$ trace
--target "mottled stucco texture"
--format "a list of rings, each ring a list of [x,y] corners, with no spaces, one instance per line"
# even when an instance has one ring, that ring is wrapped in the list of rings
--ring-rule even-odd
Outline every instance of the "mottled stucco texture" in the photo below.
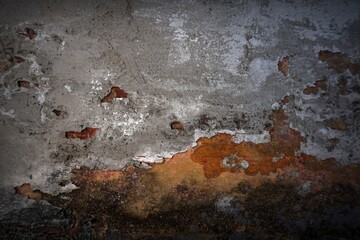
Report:
[[[160,238],[197,239],[279,238],[286,239],[322,238],[326,239],[359,238],[360,198],[360,47],[360,1],[293,1],[289,0],[225,1],[163,1],[159,0],[111,1],[0,1],[0,237],[7,239],[156,239]]]

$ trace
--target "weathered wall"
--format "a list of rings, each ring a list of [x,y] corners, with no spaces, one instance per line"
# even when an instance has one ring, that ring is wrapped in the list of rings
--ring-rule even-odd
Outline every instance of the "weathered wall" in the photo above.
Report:
[[[160,162],[175,155],[173,161],[179,158],[179,152],[185,152],[185,159],[201,169],[194,185],[204,189],[203,181],[221,185],[223,180],[213,180],[232,172],[232,185],[243,181],[258,182],[265,176],[284,176],[294,164],[301,189],[316,186],[308,172],[297,165],[306,161],[319,161],[327,159],[326,170],[330,180],[336,177],[337,172],[329,167],[333,165],[356,176],[356,170],[345,170],[360,163],[359,73],[360,3],[356,1],[135,1],[2,1],[0,11],[1,24],[0,41],[0,123],[0,182],[5,194],[1,203],[1,209],[12,209],[22,198],[18,196],[14,199],[12,188],[27,183],[45,193],[53,195],[70,192],[82,184],[70,173],[81,168],[119,170],[130,164],[143,168],[150,167],[145,163]],[[163,170],[159,170],[157,178],[143,177],[141,181],[150,180],[144,185],[150,189],[163,186],[166,196],[172,188],[161,185],[170,181]],[[70,138],[66,132],[82,130],[87,127],[99,129],[82,135],[85,140]],[[123,89],[122,98],[114,98],[115,91],[106,97],[113,85]],[[185,168],[173,185],[188,181]],[[135,202],[143,196],[134,193],[129,199]],[[0,211],[1,219],[6,222],[8,212]],[[207,141],[209,146],[201,151],[201,144]],[[230,140],[224,144],[222,136]],[[148,207],[154,203],[140,203]],[[135,207],[129,203],[128,208]]]

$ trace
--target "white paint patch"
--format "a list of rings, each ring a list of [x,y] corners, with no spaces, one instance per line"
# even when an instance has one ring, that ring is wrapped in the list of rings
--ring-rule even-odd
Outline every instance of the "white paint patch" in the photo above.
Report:
[[[63,51],[65,48],[65,44],[66,44],[65,40],[61,42],[60,51]]]
[[[245,142],[252,142],[257,144],[262,143],[269,143],[271,139],[271,137],[268,131],[264,131],[263,133],[259,134],[253,134],[247,133],[243,130],[237,130],[233,135],[233,141],[238,144],[238,143]]]
[[[285,153],[284,155],[283,153],[279,156],[272,157],[272,162],[275,163],[284,158],[285,157]]]
[[[125,120],[115,123],[116,126],[121,126],[123,131],[123,134],[126,136],[132,136],[134,133],[138,128],[140,124],[144,121],[144,117],[143,113],[140,113],[138,118],[133,117],[128,115],[128,114],[123,115],[122,119],[124,119]]]
[[[201,95],[194,99],[180,99],[171,101],[170,104],[172,109],[171,112],[172,113],[180,120],[184,120],[189,116],[197,115],[199,113],[205,108],[206,104],[201,101],[202,99],[202,95]]]
[[[257,91],[266,80],[268,76],[277,72],[277,62],[272,60],[267,60],[263,58],[256,58],[250,63],[249,67],[249,71],[251,83],[247,85],[251,88],[248,90]]]
[[[70,183],[66,185],[62,187],[61,186],[60,192],[63,193],[68,193],[73,191],[74,190],[79,189],[79,187],[78,187],[72,183]]]
[[[277,110],[281,108],[281,107],[280,103],[276,102],[272,104],[271,107],[273,110]]]
[[[96,80],[93,79],[91,82],[92,86],[91,88],[92,90],[96,90],[97,91],[102,90],[102,83],[100,81]]]
[[[90,125],[97,127],[101,129],[109,129],[101,133],[101,137],[107,138],[112,137],[114,132],[120,132],[124,136],[132,136],[135,132],[139,130],[143,124],[146,116],[142,113],[124,114],[113,113],[113,114],[107,116],[107,118],[104,118],[98,115],[89,121]],[[107,105],[103,105],[104,107]]]
[[[44,104],[45,100],[45,95],[51,88],[49,87],[45,87],[45,86],[41,88],[38,88],[36,91],[36,96],[37,94],[36,98],[40,105]]]
[[[41,121],[43,123],[48,119],[46,113],[46,108],[44,107],[42,107],[40,112],[41,116],[40,115]]]
[[[73,91],[72,90],[71,86],[67,85],[64,85],[64,87],[69,93]]]
[[[36,56],[32,54],[31,54],[26,58],[31,64],[29,68],[29,76],[34,75],[39,76],[43,74],[41,70],[41,69],[40,65],[36,62]]]
[[[6,100],[11,100],[12,99],[12,95],[10,89],[8,88],[4,88],[4,93],[3,93]]]
[[[179,64],[183,64],[191,59],[191,54],[188,46],[189,38],[188,34],[187,33],[184,29],[184,24],[186,15],[179,16],[175,14],[170,18],[170,22],[169,26],[173,29],[174,29],[174,38],[172,39],[171,48],[169,52],[168,61],[169,66],[174,66]]]
[[[10,111],[5,111],[7,110],[3,107],[0,108],[0,112],[3,116],[7,116],[11,118],[15,118],[15,110],[13,109],[8,110]]]
[[[108,70],[106,75],[105,76],[104,80],[107,81],[112,77],[112,73]]]
[[[72,163],[71,168],[76,168],[85,167],[93,169],[93,168],[106,169],[113,169],[111,170],[117,169],[121,169],[125,167],[130,160],[124,160],[116,159],[100,156],[95,155],[93,154],[89,154],[89,156],[85,157],[78,158]]]
[[[201,138],[205,137],[208,138],[214,137],[216,135],[220,133],[223,133],[228,134],[233,136],[232,139],[234,143],[238,144],[242,142],[252,142],[257,144],[262,143],[269,143],[271,139],[271,137],[268,131],[264,131],[264,132],[260,134],[256,134],[248,133],[244,130],[240,129],[240,130],[233,131],[224,129],[223,130],[211,131],[212,132],[207,131],[203,131],[199,129],[196,129],[194,133],[194,145],[192,146],[196,146],[196,140],[197,141]]]
[[[222,163],[225,167],[230,169],[237,166],[237,163],[235,162],[230,162],[235,159],[236,160],[240,160],[238,159],[240,158],[235,155],[232,154],[228,156],[223,159]]]
[[[246,44],[246,40],[244,34],[238,34],[238,29],[234,28],[236,29],[231,29],[232,37],[223,39],[226,43],[227,52],[228,53],[224,54],[224,58],[223,62],[226,67],[227,71],[231,73],[234,76],[240,76],[239,72],[238,71],[238,67],[240,63],[240,59],[244,54],[244,45]]]
[[[149,145],[141,146],[141,149],[134,154],[133,160],[136,161],[147,163],[162,163],[165,157],[166,158],[171,158],[176,154],[183,152],[185,152],[189,149],[187,147],[183,149],[177,150],[171,150],[163,151],[159,148],[159,144],[155,143],[157,144],[151,145]],[[172,147],[168,145],[168,149],[172,149]]]
[[[92,85],[91,88],[93,91],[90,92],[97,95],[97,92],[103,90],[103,82],[106,82],[111,80],[113,76],[113,74],[107,69],[93,69],[91,70],[92,78],[90,84]]]
[[[37,41],[43,40],[45,39],[49,39],[50,37],[49,35],[44,32],[39,30],[35,30],[37,35],[36,36],[34,40]]]
[[[134,160],[142,162],[153,163],[159,163],[163,162],[164,156],[166,154],[162,153],[155,153],[152,146],[142,146],[140,150],[137,152],[135,154],[133,158]]]
[[[248,161],[244,160],[243,160],[240,164],[243,169],[246,169],[250,166],[249,165]]]

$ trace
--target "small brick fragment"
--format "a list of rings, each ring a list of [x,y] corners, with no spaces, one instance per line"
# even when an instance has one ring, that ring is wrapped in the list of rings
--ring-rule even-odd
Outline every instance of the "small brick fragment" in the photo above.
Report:
[[[29,183],[25,183],[20,186],[15,187],[15,193],[21,195],[22,195],[34,200],[42,200],[44,198],[43,194],[39,191],[36,190],[34,191]]]
[[[58,115],[58,117],[62,115],[62,111],[60,110],[54,109],[53,112],[57,117]]]
[[[328,122],[327,126],[332,129],[337,130],[343,131],[347,129],[347,126],[345,120],[341,118],[337,119],[334,119]]]
[[[99,129],[100,128],[94,128],[86,127],[86,128],[81,131],[82,132],[78,132],[72,131],[66,132],[66,138],[72,139],[77,138],[82,139],[80,140],[85,140],[90,138],[94,136]]]
[[[12,56],[14,57],[10,60],[15,63],[20,63],[25,61],[25,59],[19,56]]]
[[[310,87],[306,87],[303,91],[304,94],[308,95],[312,94],[314,95],[318,93],[318,88],[314,86],[308,86]]]
[[[327,91],[328,87],[327,83],[325,79],[321,79],[323,80],[317,80],[313,86],[309,86],[304,89],[303,92],[303,93],[308,95],[313,94],[315,94],[314,95],[318,93],[320,89],[324,91]]]
[[[114,98],[127,98],[128,94],[122,89],[116,86],[112,87],[109,93],[105,97],[101,99],[101,102],[106,102],[110,103],[112,102]]]
[[[326,80],[324,79],[320,79],[322,80],[317,80],[315,84],[315,88],[316,87],[319,89],[323,89],[321,90],[326,91],[328,90],[328,86]]]
[[[288,74],[288,72],[290,60],[288,56],[284,56],[286,57],[283,57],[281,61],[279,61],[277,65],[278,67],[278,71],[280,71],[285,76],[289,75]]]
[[[349,68],[350,64],[350,63],[346,55],[339,52],[333,52],[326,50],[322,50],[324,51],[319,51],[318,55],[318,59],[323,62],[327,63],[328,67],[333,69],[337,72],[342,73],[347,69]]]
[[[25,28],[25,33],[22,34],[32,40],[33,39],[35,38],[37,34],[34,30],[35,29],[29,28]]]
[[[184,128],[181,122],[177,121],[175,121],[170,124],[171,129],[175,130],[173,129],[180,130],[184,130]]]
[[[16,82],[18,83],[18,86],[19,88],[23,88],[30,89],[31,87],[31,83],[29,81],[21,80]]]
[[[281,104],[285,105],[286,104],[290,102],[290,101],[294,99],[294,95],[289,95],[285,96],[281,101]]]
[[[204,125],[209,126],[208,121],[211,120],[207,117],[208,116],[204,114],[204,115],[201,116],[199,120],[199,125]]]

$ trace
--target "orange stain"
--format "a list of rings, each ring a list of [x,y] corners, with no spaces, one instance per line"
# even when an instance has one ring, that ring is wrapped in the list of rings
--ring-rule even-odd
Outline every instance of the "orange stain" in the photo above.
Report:
[[[122,175],[121,171],[115,170],[102,170],[98,169],[90,170],[86,170],[80,169],[82,170],[74,170],[73,172],[75,175],[77,180],[79,181],[83,180],[99,182],[104,181],[112,181],[121,179],[123,177],[123,173]]]
[[[28,197],[30,199],[36,200],[40,200],[44,199],[44,194],[37,190],[33,190],[30,184],[31,183],[25,183],[20,186],[15,187],[15,193],[21,195]]]
[[[219,134],[211,138],[202,138],[197,141],[197,146],[194,151],[191,155],[191,158],[194,162],[199,163],[203,166],[204,173],[206,178],[211,178],[219,176],[223,172],[228,171],[228,169],[224,166],[222,162],[224,158],[232,154],[236,154],[235,144],[232,140],[232,136],[228,134]]]
[[[217,177],[224,172],[237,172],[242,169],[241,164],[244,161],[248,163],[248,167],[245,167],[245,173],[249,175],[254,175],[259,173],[267,175],[271,172],[274,172],[278,169],[288,165],[295,160],[295,153],[300,150],[300,144],[306,140],[296,131],[287,126],[287,117],[282,109],[280,109],[273,112],[269,117],[274,123],[270,130],[271,142],[257,144],[250,142],[242,142],[236,145],[232,140],[232,136],[227,134],[219,134],[211,138],[203,138],[198,140],[198,144],[191,155],[191,159],[195,162],[203,165],[204,174],[207,179]],[[230,168],[225,166],[224,163],[230,155],[234,156]]]

